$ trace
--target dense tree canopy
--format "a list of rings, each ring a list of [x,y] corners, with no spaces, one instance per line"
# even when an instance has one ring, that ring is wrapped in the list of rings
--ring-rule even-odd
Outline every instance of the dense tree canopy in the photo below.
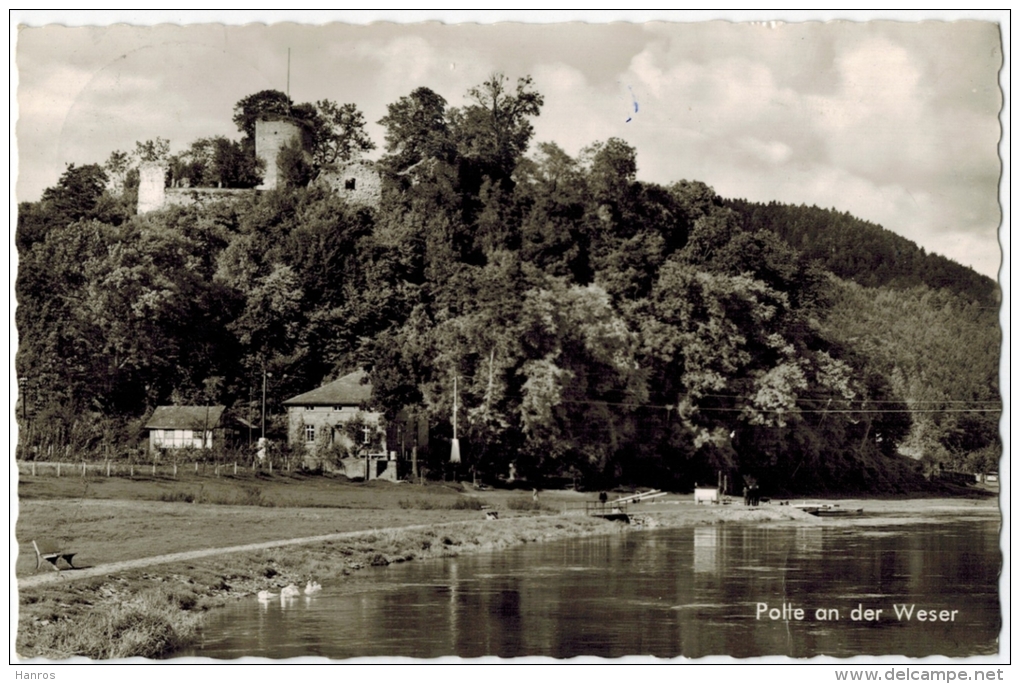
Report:
[[[813,207],[784,205],[777,202],[767,204],[753,203],[743,200],[728,200],[727,204],[737,212],[743,225],[748,231],[770,230],[811,259],[817,259],[825,269],[840,277],[871,287],[907,288],[922,285],[938,289],[946,289],[989,306],[996,306],[999,300],[998,285],[991,279],[937,254],[928,254],[914,243],[879,226],[859,219],[847,213]]]
[[[271,372],[270,406],[358,367],[371,371],[376,399],[391,417],[403,409],[428,418],[435,446],[423,459],[439,472],[448,452],[456,379],[464,460],[484,476],[574,477],[596,487],[622,481],[682,489],[726,471],[732,483],[751,477],[773,492],[904,490],[921,486],[924,471],[993,467],[998,454],[998,328],[981,278],[911,252],[879,228],[822,210],[724,201],[702,182],[681,180],[666,186],[640,181],[638,151],[621,138],[593,142],[574,158],[551,141],[532,145],[533,123],[545,101],[530,80],[494,75],[467,93],[467,106],[454,108],[429,88],[419,88],[387,106],[385,153],[378,164],[385,190],[379,207],[356,206],[309,182],[316,171],[372,148],[357,106],[326,101],[296,105],[279,91],[262,91],[238,101],[233,117],[244,139],[203,138],[169,159],[172,178],[193,185],[252,186],[258,174],[250,144],[259,117],[288,117],[305,127],[306,141],[280,155],[285,187],[206,207],[173,207],[137,217],[124,210],[132,162],[168,153],[161,141],[141,143],[134,157],[115,152],[104,166],[70,167],[40,201],[19,206],[18,366],[36,444],[76,434],[84,446],[117,428],[123,441],[136,437],[126,428],[157,403],[209,400],[250,407],[255,387]],[[878,247],[881,260],[856,246],[861,235]],[[945,273],[955,284],[941,290]]]

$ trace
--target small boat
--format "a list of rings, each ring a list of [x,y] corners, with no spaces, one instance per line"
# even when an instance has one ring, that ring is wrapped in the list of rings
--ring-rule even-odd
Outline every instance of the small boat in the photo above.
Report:
[[[863,515],[863,508],[842,508],[837,505],[827,505],[812,513],[819,517],[851,517]]]
[[[843,508],[836,504],[812,503],[791,504],[792,507],[807,513],[820,517],[851,517],[863,515],[863,508]]]

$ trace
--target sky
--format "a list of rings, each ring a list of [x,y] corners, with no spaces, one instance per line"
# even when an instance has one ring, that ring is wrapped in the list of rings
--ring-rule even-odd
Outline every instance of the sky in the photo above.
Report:
[[[384,131],[377,123],[388,105],[420,86],[430,87],[454,106],[466,104],[465,93],[496,71],[515,79],[529,74],[545,100],[532,142],[554,141],[572,156],[594,142],[617,136],[637,149],[638,179],[664,184],[683,179],[704,181],[724,197],[832,207],[878,224],[995,279],[1002,255],[997,237],[1001,214],[999,203],[1002,29],[994,12],[977,21],[801,21],[697,21],[719,13],[653,12],[636,18],[664,17],[672,21],[605,22],[617,15],[583,15],[589,23],[457,23],[461,16],[446,17],[447,23],[414,21],[428,15],[387,14],[402,23],[364,23],[379,15],[350,12],[335,15],[351,23],[321,23],[321,14],[295,16],[301,23],[242,24],[265,15],[146,13],[144,22],[184,20],[189,23],[148,26],[111,23],[129,17],[113,13],[21,13],[16,46],[16,199],[37,200],[43,189],[56,183],[66,164],[102,163],[113,150],[133,150],[136,141],[164,137],[176,152],[202,136],[241,137],[231,120],[235,102],[267,87],[286,91],[290,47],[290,94],[296,103],[324,99],[355,103],[365,114],[370,135],[382,149]],[[545,22],[562,17],[532,12],[509,17]],[[53,20],[90,26],[44,26]]]

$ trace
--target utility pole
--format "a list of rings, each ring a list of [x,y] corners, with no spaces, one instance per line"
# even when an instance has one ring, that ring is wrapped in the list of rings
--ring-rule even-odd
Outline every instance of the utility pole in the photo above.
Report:
[[[266,414],[267,379],[268,374],[265,368],[263,369],[262,405],[261,414],[261,438],[264,442],[265,436]]]
[[[457,415],[458,411],[457,396],[457,378],[455,375],[454,380],[453,415],[453,436],[451,446],[450,462],[455,465],[461,462],[459,443],[457,435]]]
[[[253,419],[254,394],[253,380],[249,375],[249,399],[247,416],[248,428],[248,444],[250,448],[252,441]]]
[[[291,56],[291,48],[288,47],[287,60],[287,85],[286,92],[289,103],[290,99],[290,94],[289,96],[290,88],[290,78]]]
[[[26,381],[24,377],[21,377],[18,382],[21,394],[22,412],[23,423],[27,426],[27,406]]]
[[[414,437],[411,455],[412,459],[412,474],[414,481],[418,481],[419,476],[417,458],[418,454],[419,436],[419,427],[418,422],[419,418],[417,412],[412,412],[413,421]]]
[[[22,377],[18,379],[19,392],[22,408],[22,423],[20,427],[19,442],[22,454],[22,458],[25,458],[28,451],[28,444],[27,400],[26,385],[26,379]]]

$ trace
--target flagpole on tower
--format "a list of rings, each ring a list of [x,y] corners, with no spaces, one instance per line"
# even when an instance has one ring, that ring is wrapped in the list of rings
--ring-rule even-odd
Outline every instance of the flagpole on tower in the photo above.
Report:
[[[291,48],[288,47],[287,75],[287,89],[286,93],[289,103],[290,99],[289,93],[290,89],[290,78],[291,56]]]

